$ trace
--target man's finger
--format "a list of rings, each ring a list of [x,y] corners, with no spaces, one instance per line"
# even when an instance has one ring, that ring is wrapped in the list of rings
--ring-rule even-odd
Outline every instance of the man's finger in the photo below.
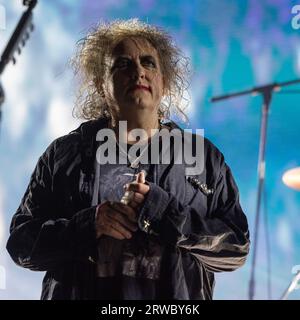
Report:
[[[128,217],[116,210],[112,209],[110,209],[110,213],[109,214],[111,218],[112,219],[118,221],[121,225],[125,227],[131,231],[136,231],[138,227],[137,228],[137,224],[132,222]]]
[[[118,221],[114,220],[112,220],[109,222],[109,226],[106,228],[109,229],[108,232],[111,232],[115,234],[117,233],[112,231],[116,231],[121,234],[125,238],[130,239],[132,235],[131,232],[121,225]]]
[[[103,234],[114,238],[119,240],[123,240],[127,238],[121,233],[117,230],[112,227],[108,227],[103,229]]]
[[[140,193],[134,192],[132,195],[130,202],[133,201],[141,204],[142,203],[144,202],[145,198],[145,196],[144,195]]]
[[[146,195],[148,192],[150,188],[149,185],[141,183],[133,182],[129,184],[128,183],[126,191],[133,191],[139,193],[143,195]]]
[[[130,201],[128,204],[128,206],[133,207],[131,208],[136,209],[142,204],[135,201]]]
[[[112,207],[110,204],[110,206],[111,208],[127,216],[131,221],[136,222],[137,218],[137,215],[135,210],[129,206],[124,204],[120,202],[114,202]]]

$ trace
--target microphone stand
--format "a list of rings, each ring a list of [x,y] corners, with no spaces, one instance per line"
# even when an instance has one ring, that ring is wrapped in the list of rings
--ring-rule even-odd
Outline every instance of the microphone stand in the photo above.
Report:
[[[254,95],[261,94],[263,99],[261,118],[259,150],[257,170],[258,174],[257,199],[256,204],[256,209],[254,229],[253,252],[251,268],[251,272],[249,286],[249,299],[252,300],[254,299],[255,289],[255,276],[256,262],[257,248],[258,234],[260,218],[260,213],[261,201],[264,188],[265,176],[265,154],[266,146],[267,130],[268,118],[272,96],[273,91],[279,91],[282,87],[300,83],[300,78],[292,81],[277,83],[277,82],[270,84],[262,86],[255,87],[251,89],[230,94],[219,96],[213,97],[210,102],[215,102],[231,98],[249,94]]]
[[[4,50],[0,57],[0,77],[8,63],[11,61],[15,64],[17,59],[14,56],[16,52],[21,53],[21,47],[24,46],[29,37],[31,31],[32,32],[34,27],[32,21],[32,12],[37,3],[37,0],[23,0],[23,5],[28,7],[26,11],[22,15],[15,29]],[[5,96],[3,88],[0,80],[0,125],[1,123],[2,109],[1,107],[5,100]]]
[[[5,100],[5,95],[4,90],[0,81],[0,125],[1,125],[2,115],[2,107],[1,107]],[[1,130],[1,126],[0,127]]]

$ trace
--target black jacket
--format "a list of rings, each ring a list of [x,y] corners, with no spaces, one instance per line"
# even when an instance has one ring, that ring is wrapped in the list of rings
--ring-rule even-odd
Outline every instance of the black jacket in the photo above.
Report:
[[[249,232],[246,218],[239,204],[238,190],[229,168],[224,161],[223,155],[212,143],[205,139],[204,150],[204,170],[199,176],[185,177],[184,166],[171,162],[167,165],[152,165],[155,178],[149,181],[150,188],[139,214],[139,227],[146,237],[150,237],[149,230],[158,238],[163,250],[159,283],[161,299],[212,299],[214,283],[214,272],[232,271],[244,264],[249,250]],[[95,229],[95,207],[90,207],[94,175],[94,162],[96,149],[95,138],[97,131],[107,125],[106,118],[83,123],[77,130],[54,141],[39,159],[21,203],[11,222],[10,235],[7,244],[7,250],[17,265],[33,270],[46,271],[43,283],[41,299],[95,299],[95,272],[97,257]],[[149,222],[150,228],[145,228],[145,221]],[[174,129],[175,124],[171,122],[169,126]],[[211,194],[207,189],[214,190]]]

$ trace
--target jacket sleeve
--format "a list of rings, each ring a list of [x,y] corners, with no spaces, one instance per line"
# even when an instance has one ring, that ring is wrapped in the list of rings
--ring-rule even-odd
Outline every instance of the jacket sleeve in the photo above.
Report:
[[[34,270],[45,271],[56,267],[60,264],[76,260],[87,259],[88,248],[95,244],[96,238],[94,226],[95,218],[95,207],[85,209],[75,213],[71,218],[65,218],[58,208],[57,203],[59,199],[52,189],[53,165],[53,161],[51,155],[53,152],[53,143],[40,158],[32,175],[27,189],[19,207],[13,217],[10,228],[10,235],[7,244],[7,250],[14,261],[20,266]]]
[[[150,189],[147,195],[143,206],[140,211],[139,221],[139,225],[142,230],[159,236],[160,240],[167,245],[175,246],[181,250],[185,250],[195,257],[206,269],[213,272],[226,271],[231,271],[243,265],[249,251],[249,234],[247,220],[240,205],[238,190],[230,169],[226,164],[222,155],[222,162],[220,166],[220,170],[213,195],[207,197],[212,197],[209,210],[201,204],[199,194],[201,191],[197,189],[196,194],[186,206],[180,203],[176,197],[159,186],[149,181]]]

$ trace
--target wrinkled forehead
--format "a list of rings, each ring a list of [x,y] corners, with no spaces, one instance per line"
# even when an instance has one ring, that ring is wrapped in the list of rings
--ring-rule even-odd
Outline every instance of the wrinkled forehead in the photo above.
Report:
[[[132,55],[136,54],[143,55],[150,55],[158,59],[158,53],[157,51],[148,40],[140,37],[134,37],[136,38],[131,37],[133,38],[126,38],[119,41],[114,47],[112,51],[112,55],[113,57],[123,55]]]

